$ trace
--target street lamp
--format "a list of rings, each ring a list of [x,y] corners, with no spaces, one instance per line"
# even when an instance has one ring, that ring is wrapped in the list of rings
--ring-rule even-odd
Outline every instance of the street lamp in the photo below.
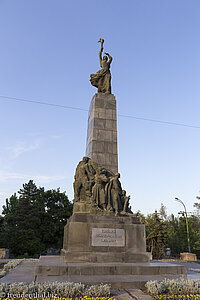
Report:
[[[180,198],[175,197],[175,200],[182,204],[184,208],[186,217],[186,224],[187,234],[188,248],[189,254],[191,252],[190,243],[189,233],[188,220],[187,214],[186,207],[182,200],[178,199]]]

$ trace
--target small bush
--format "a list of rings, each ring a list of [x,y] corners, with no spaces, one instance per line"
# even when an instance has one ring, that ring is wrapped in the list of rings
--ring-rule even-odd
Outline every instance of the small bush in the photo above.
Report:
[[[165,279],[162,281],[148,281],[146,284],[147,292],[151,294],[152,295],[160,295],[164,294],[175,295],[181,295],[198,294],[200,290],[200,280],[187,280],[183,278],[179,279]]]
[[[39,298],[44,297],[51,297],[55,296],[72,298],[85,296],[86,295],[89,297],[110,297],[110,285],[106,284],[94,285],[91,286],[80,283],[66,282],[49,282],[37,283],[33,282],[28,284],[21,282],[19,283],[13,283],[9,284],[1,283],[0,286],[0,291],[1,297],[9,297],[13,296],[18,297],[26,297],[27,294],[30,297],[35,297]]]

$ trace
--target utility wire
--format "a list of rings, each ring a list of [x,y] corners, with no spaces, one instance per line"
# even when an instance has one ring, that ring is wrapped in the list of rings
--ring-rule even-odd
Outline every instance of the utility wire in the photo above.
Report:
[[[54,107],[58,107],[67,109],[71,109],[75,110],[84,111],[89,112],[87,111],[89,110],[78,107],[75,107],[57,104],[53,103],[38,101],[25,99],[13,97],[6,96],[0,95],[0,97],[2,100],[4,99],[18,101],[37,104],[50,106]],[[180,123],[165,121],[154,119],[139,117],[128,115],[118,114],[118,116],[122,117],[135,119],[138,120],[153,122],[163,124],[165,124],[179,126],[191,128],[200,129],[200,126],[197,126],[188,124]]]
[[[40,101],[30,100],[19,98],[5,96],[1,96],[0,94],[0,98],[4,98],[8,100],[12,100],[24,102],[39,104],[44,105],[56,107],[59,107],[68,109],[79,110],[84,111],[88,111],[88,110],[81,108],[68,106],[57,104],[45,102]]]
[[[127,115],[123,115],[119,114],[119,116],[123,117],[136,119],[139,120],[154,122],[159,123],[171,125],[182,126],[192,128],[200,129],[200,126],[191,125],[187,124],[181,123],[172,122],[159,120],[146,118],[131,116]]]

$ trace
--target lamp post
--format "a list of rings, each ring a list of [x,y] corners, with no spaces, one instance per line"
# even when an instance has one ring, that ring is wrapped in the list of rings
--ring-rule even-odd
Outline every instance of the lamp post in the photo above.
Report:
[[[187,214],[186,207],[182,200],[178,199],[180,198],[175,197],[175,200],[182,204],[184,208],[186,217],[186,224],[187,234],[188,248],[189,254],[191,252],[190,243],[189,233],[188,220]]]

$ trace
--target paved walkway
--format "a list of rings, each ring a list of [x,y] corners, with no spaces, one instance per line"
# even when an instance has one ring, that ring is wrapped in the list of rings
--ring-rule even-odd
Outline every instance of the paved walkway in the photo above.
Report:
[[[11,271],[5,276],[0,279],[0,283],[26,282],[27,283],[37,280],[36,279],[34,275],[34,270],[35,266],[37,263],[37,261],[22,261],[16,268]],[[143,293],[141,290],[137,289],[130,289],[126,290],[122,289],[124,290],[112,290],[112,295],[115,296],[115,299],[120,300],[152,300],[153,298]],[[196,262],[197,263],[183,262],[173,261],[173,264],[183,265],[187,267],[187,278],[190,279],[199,279],[200,281],[200,273],[194,271],[196,270],[200,271],[200,263]],[[65,276],[61,276],[60,278],[52,276],[51,277],[51,281],[54,281],[59,279],[59,281],[64,281],[66,280]],[[48,280],[49,282],[50,277],[46,278],[41,278],[36,281],[39,281],[43,281]],[[158,279],[151,276],[147,276],[147,280],[155,280]],[[90,277],[90,279],[91,284],[93,280]],[[70,281],[73,281],[73,277],[72,280]],[[161,279],[160,276],[159,279]]]
[[[22,261],[16,268],[12,270],[3,277],[0,279],[0,283],[6,283],[23,282],[30,283],[28,282],[36,281],[36,279],[34,275],[34,270],[35,266],[37,263],[37,261]],[[124,289],[119,290],[116,289],[111,291],[112,295],[117,300],[153,300],[153,298],[143,293],[141,290],[137,289],[124,290]],[[55,281],[56,279],[58,282],[58,277],[53,278],[53,276],[51,276],[51,281]],[[59,281],[63,281],[62,275],[59,279]],[[42,281],[44,280],[40,280],[38,281]]]
[[[34,270],[35,264],[36,266],[37,261],[22,261],[18,266],[9,272],[3,277],[0,279],[0,283],[7,283],[20,282],[24,282],[28,283],[34,281],[35,281]]]
[[[188,262],[176,261],[172,261],[168,263],[173,263],[173,264],[185,266],[187,269],[187,279],[200,280],[200,261],[196,262]],[[159,262],[154,260],[153,262],[152,260],[152,263],[157,262]],[[195,270],[196,268],[196,272]]]

